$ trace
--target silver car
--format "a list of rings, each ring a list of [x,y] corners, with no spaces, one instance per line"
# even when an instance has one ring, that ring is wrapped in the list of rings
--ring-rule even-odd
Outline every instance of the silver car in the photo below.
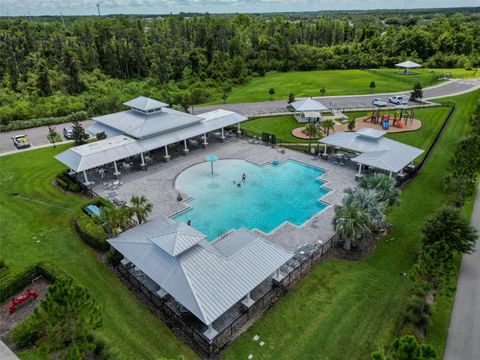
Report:
[[[389,102],[398,105],[406,105],[408,103],[407,99],[403,96],[393,96],[389,97]]]
[[[386,101],[384,99],[380,98],[375,98],[372,100],[372,104],[375,106],[380,107],[386,107],[388,105]]]

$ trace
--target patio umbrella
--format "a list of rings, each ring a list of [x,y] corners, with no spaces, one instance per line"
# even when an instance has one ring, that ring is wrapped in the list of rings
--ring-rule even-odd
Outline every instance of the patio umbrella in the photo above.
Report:
[[[214,162],[218,160],[218,157],[214,155],[210,155],[205,158],[205,159],[208,163],[209,161],[211,165],[211,172],[213,175],[213,162]]]

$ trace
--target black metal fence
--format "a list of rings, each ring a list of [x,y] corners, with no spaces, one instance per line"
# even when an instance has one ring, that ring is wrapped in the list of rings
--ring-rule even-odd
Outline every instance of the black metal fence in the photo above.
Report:
[[[206,330],[206,326],[199,328],[197,319],[192,316],[181,316],[172,305],[172,299],[158,297],[153,289],[149,289],[148,284],[134,275],[131,270],[122,264],[118,265],[119,274],[136,290],[136,294],[144,300],[148,301],[148,305],[173,331],[196,351],[202,358],[215,358],[225,347],[246,330],[281,298],[287,294],[291,289],[311,271],[314,266],[330,252],[338,237],[334,236],[324,243],[318,242],[314,245],[307,245],[302,249],[298,250],[290,261],[282,267],[282,271],[286,276],[278,282],[268,278],[269,284],[268,289],[258,298],[252,297],[255,302],[250,308],[244,308],[242,312],[235,317],[229,317],[229,322],[211,341],[202,334]]]

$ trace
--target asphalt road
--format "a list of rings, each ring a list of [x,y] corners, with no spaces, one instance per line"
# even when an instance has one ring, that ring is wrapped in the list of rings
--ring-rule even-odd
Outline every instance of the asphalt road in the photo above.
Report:
[[[252,116],[266,114],[285,113],[287,104],[285,100],[275,100],[262,102],[230,104],[222,104],[194,107],[194,113],[198,114],[222,108],[222,109],[231,110],[247,116]],[[405,95],[409,98],[409,91],[385,94],[340,96],[316,98],[328,107],[342,110],[347,109],[363,109],[372,108],[372,99],[379,97],[387,100],[390,95]],[[480,79],[456,79],[431,87],[424,89],[424,96],[427,100],[437,98],[451,96],[475,90],[476,88],[480,88]],[[24,150],[18,150],[14,147],[11,137],[18,134],[26,134],[29,138],[31,143],[31,147],[48,146],[48,141],[46,137],[49,129],[46,126],[17,131],[4,133],[0,133],[0,154],[4,154],[17,151],[26,151]],[[60,124],[56,126],[57,131],[61,132],[64,126],[68,126],[70,124]],[[90,119],[82,122],[85,128],[94,122]],[[390,109],[394,105],[389,105]]]
[[[449,329],[446,347],[445,351],[444,360],[475,360],[480,358],[480,245],[477,241],[476,251],[472,254],[463,255],[454,304]],[[471,221],[473,226],[480,232],[480,183],[477,192],[476,199]]]
[[[222,104],[194,107],[194,113],[198,114],[220,108],[237,112],[249,116],[273,113],[281,113],[287,111],[286,107],[287,105],[286,100],[274,100],[261,102],[230,104]],[[387,101],[389,96],[396,95],[404,95],[408,98],[410,94],[409,90],[404,92],[400,92],[381,94],[376,94],[340,96],[327,96],[319,98],[314,98],[320,101],[325,105],[331,108],[344,110],[345,109],[359,109],[372,108],[372,99],[380,97]],[[423,89],[425,100],[446,97],[472,91],[480,87],[480,79],[455,79],[430,87]],[[390,108],[395,107],[390,104]]]

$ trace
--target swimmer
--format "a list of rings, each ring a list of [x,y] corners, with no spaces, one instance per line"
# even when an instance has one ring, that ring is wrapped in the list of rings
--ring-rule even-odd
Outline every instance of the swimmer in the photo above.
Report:
[[[239,189],[241,187],[241,183],[238,183],[237,186]]]
[[[244,182],[245,184],[246,180],[246,175],[244,172],[242,175],[242,182]]]
[[[188,220],[187,223],[188,226],[191,226],[191,220]]]

